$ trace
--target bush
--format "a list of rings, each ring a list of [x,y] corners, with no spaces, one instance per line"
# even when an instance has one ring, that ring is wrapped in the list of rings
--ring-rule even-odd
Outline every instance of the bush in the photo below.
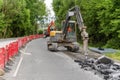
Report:
[[[110,53],[104,54],[107,56],[111,58],[116,60],[120,60],[120,51],[114,53]]]
[[[38,30],[38,34],[43,34],[43,30]]]
[[[119,49],[120,47],[120,39],[118,38],[113,38],[109,40],[108,40],[106,45],[104,46],[110,48]]]

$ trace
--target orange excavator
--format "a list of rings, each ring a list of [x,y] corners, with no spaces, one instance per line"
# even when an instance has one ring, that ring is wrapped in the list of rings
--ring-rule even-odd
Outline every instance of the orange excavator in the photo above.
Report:
[[[48,26],[47,31],[46,29],[45,35],[46,37],[50,36],[50,32],[54,30],[55,30],[55,25],[54,21],[53,22],[52,20]]]

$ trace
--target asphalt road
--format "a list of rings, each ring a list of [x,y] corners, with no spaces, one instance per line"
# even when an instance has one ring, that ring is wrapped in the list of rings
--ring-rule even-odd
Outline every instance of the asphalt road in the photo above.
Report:
[[[73,59],[66,55],[62,52],[61,51],[57,52],[51,52],[47,50],[46,41],[46,39],[40,38],[42,39],[37,39],[32,41],[27,44],[25,48],[21,50],[21,55],[17,56],[14,61],[14,64],[12,66],[8,66],[11,68],[10,72],[8,72],[2,77],[6,80],[103,80],[103,79],[91,72],[82,70],[77,63],[75,63]]]

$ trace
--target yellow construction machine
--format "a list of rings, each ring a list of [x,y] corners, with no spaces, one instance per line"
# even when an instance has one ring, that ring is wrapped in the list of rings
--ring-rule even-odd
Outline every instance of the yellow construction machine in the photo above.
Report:
[[[83,42],[83,47],[82,52],[86,55],[87,55],[88,39],[88,33],[86,31],[86,27],[84,25],[82,17],[78,6],[76,6],[68,10],[68,13],[67,13],[65,21],[63,23],[63,27],[62,31],[51,31],[50,34],[50,38],[48,42],[47,40],[47,44],[48,50],[55,51],[59,48],[57,47],[64,46],[66,49],[67,47],[67,50],[75,52],[79,50],[79,44],[77,43],[76,30],[76,27],[78,27],[77,29],[78,29],[80,30]],[[74,21],[72,20],[73,18],[74,20]],[[77,26],[76,25],[77,23]]]

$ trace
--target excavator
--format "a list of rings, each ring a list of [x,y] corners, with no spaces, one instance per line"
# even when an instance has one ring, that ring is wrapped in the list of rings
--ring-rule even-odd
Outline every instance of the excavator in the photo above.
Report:
[[[73,52],[77,52],[79,49],[79,44],[77,43],[76,30],[77,29],[79,29],[81,33],[82,41],[83,39],[82,52],[86,55],[87,55],[88,45],[88,38],[89,40],[88,35],[88,33],[86,31],[86,26],[84,26],[84,25],[81,13],[80,14],[80,10],[78,6],[74,6],[74,7],[68,10],[65,21],[63,23],[63,27],[62,31],[51,31],[50,34],[50,38],[47,42],[47,44],[48,50],[53,51],[57,51],[58,47],[62,46],[66,48],[68,48],[66,49]]]
[[[54,21],[51,21],[48,26],[47,29],[44,34],[46,36],[44,37],[49,37],[50,35],[50,31],[53,29],[55,29],[55,26]]]

